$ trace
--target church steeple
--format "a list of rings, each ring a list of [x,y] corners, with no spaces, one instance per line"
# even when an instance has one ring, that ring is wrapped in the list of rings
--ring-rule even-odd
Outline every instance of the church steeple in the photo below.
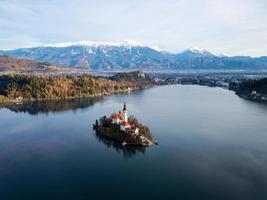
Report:
[[[126,103],[124,101],[123,111],[126,111],[127,110],[126,105]]]
[[[127,111],[126,104],[124,101],[123,112],[123,120],[124,122],[128,122],[128,116]]]

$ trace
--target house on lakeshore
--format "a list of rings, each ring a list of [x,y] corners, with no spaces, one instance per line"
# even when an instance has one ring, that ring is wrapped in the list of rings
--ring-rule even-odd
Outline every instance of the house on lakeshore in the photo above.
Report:
[[[137,134],[139,133],[139,129],[133,125],[131,125],[128,121],[128,114],[126,104],[124,101],[123,111],[122,112],[120,111],[111,115],[112,123],[120,126],[120,130],[125,132],[126,133]]]
[[[257,94],[256,90],[254,90],[250,93],[253,95],[257,95]]]

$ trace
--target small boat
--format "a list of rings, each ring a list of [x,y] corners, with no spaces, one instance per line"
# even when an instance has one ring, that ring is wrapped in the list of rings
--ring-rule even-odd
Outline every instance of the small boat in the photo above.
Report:
[[[156,145],[158,145],[158,141],[155,140],[154,143]]]
[[[124,146],[127,144],[124,140],[122,144]]]

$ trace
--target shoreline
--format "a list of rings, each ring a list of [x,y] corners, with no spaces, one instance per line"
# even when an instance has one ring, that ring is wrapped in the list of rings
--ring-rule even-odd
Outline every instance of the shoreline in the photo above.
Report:
[[[66,100],[83,99],[88,99],[96,97],[100,97],[109,96],[117,94],[122,94],[146,89],[154,87],[158,85],[150,85],[152,86],[147,86],[143,88],[133,88],[129,90],[129,89],[122,90],[118,90],[110,93],[101,93],[99,94],[82,96],[82,97],[77,96],[62,98],[43,98],[37,99],[39,98],[34,98],[28,99],[24,98],[20,100],[16,99],[11,99],[5,96],[2,97],[3,99],[0,98],[0,105],[7,104],[11,104],[27,102],[31,102],[40,101],[38,102],[45,101],[57,101]],[[0,96],[1,98],[1,94]]]
[[[179,83],[176,85],[190,85],[205,86],[211,88],[222,88],[222,89],[234,92],[237,97],[238,95],[238,97],[247,101],[254,102],[262,104],[267,104],[267,99],[266,95],[254,95],[247,93],[249,94],[239,93],[237,89],[230,88],[216,85],[217,86],[213,85],[196,84],[183,84]]]
[[[128,146],[145,147],[149,147],[155,144],[155,142],[146,138],[147,143],[141,142],[136,142],[138,141],[132,142],[130,136],[125,136],[122,138],[121,138],[116,135],[115,137],[113,132],[112,134],[111,132],[106,130],[109,129],[101,126],[97,126],[99,127],[95,127],[95,133],[97,134],[105,137],[115,141],[121,144],[121,143],[126,142],[125,145],[127,144]]]
[[[267,104],[267,98],[266,96],[256,95],[249,94],[239,93],[235,91],[235,94],[241,98],[248,101],[253,102],[254,102],[262,104]]]
[[[0,103],[14,103],[28,101],[60,100],[76,99],[93,98],[93,97],[108,96],[114,94],[130,92],[136,90],[149,88],[155,86],[155,82],[147,75],[143,72],[139,71],[132,71],[134,72],[116,74],[111,77],[95,77],[90,75],[76,76],[55,76],[51,77],[23,75],[18,74],[12,75],[0,76],[1,80]]]

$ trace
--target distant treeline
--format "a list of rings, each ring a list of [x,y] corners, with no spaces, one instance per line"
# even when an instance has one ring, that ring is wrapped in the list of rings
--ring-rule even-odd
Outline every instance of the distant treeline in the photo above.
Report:
[[[56,99],[79,98],[83,98],[102,95],[109,94],[126,91],[130,88],[131,90],[152,86],[153,84],[152,80],[143,76],[140,76],[140,72],[133,72],[126,74],[121,73],[119,77],[116,76],[108,78],[102,77],[94,77],[89,75],[77,76],[47,76],[25,75],[4,75],[0,76],[0,100],[13,99],[20,97],[27,99]],[[130,78],[128,82],[129,76]]]
[[[267,103],[267,78],[263,78],[265,79],[253,80],[247,80],[242,82],[236,86],[234,90],[235,90],[236,94],[241,97],[248,100],[260,102]]]
[[[239,94],[248,94],[253,92],[251,91],[256,91],[258,94],[267,95],[267,78],[262,78],[264,79],[254,80],[248,80],[244,81],[237,86],[236,92]]]

